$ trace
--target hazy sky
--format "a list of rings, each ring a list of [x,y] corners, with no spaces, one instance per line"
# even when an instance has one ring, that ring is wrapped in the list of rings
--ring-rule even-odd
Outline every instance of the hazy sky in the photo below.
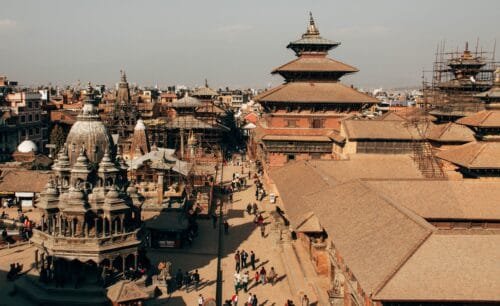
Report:
[[[281,77],[269,75],[272,69],[294,58],[293,52],[285,48],[289,41],[296,40],[305,31],[308,20],[308,12],[312,11],[322,36],[334,40],[341,41],[342,45],[330,52],[331,57],[357,67],[361,72],[342,79],[346,83],[364,87],[420,85],[422,69],[431,69],[437,43],[445,38],[448,47],[454,49],[468,41],[474,46],[478,36],[484,49],[493,49],[494,40],[500,38],[500,0],[421,0],[417,1],[387,0],[344,1],[326,0],[305,1],[279,0],[148,1],[110,0],[61,1],[51,0],[14,1],[0,0],[0,73],[23,84],[75,84],[77,80],[113,84],[119,80],[119,69],[125,69],[130,82],[146,85],[165,85],[174,84],[201,85],[207,77],[211,86],[260,87],[282,83]]]

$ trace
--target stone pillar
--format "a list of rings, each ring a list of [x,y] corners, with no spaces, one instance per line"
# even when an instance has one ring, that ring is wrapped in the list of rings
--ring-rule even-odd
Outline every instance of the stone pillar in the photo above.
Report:
[[[63,226],[62,217],[63,216],[59,215],[59,235],[62,235],[62,228]]]
[[[138,262],[137,264],[138,258],[138,254],[136,253],[134,253],[134,269],[137,269]]]
[[[120,219],[121,225],[121,232],[124,233],[125,233],[124,223],[124,219],[123,215]]]
[[[164,196],[164,175],[163,173],[159,173],[158,175],[157,192],[158,204],[161,205],[162,205]]]
[[[106,225],[105,227],[106,223],[106,219],[107,218],[103,217],[102,232],[102,237],[105,237],[106,235]]]
[[[85,238],[88,238],[89,236],[89,226],[87,222],[84,223],[85,227]]]
[[[39,253],[38,249],[35,249],[35,267],[38,271],[39,265]]]
[[[45,224],[44,226],[45,220],[45,216],[42,216],[41,223],[41,228],[43,233],[45,229]]]
[[[118,233],[118,221],[116,218],[114,221],[114,234],[117,235]]]

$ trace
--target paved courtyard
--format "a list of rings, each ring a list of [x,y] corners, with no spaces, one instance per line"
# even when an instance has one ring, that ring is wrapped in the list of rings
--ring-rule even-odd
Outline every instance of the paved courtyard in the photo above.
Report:
[[[229,234],[223,236],[223,253],[222,260],[223,282],[223,300],[230,299],[235,292],[234,285],[235,262],[234,255],[237,250],[253,251],[256,255],[256,268],[260,269],[263,265],[268,272],[273,266],[277,274],[277,281],[274,286],[270,284],[256,284],[253,279],[255,272],[250,269],[244,269],[240,273],[249,270],[251,280],[248,287],[248,294],[241,290],[238,294],[240,306],[248,299],[249,293],[256,294],[260,305],[284,305],[287,299],[292,299],[298,306],[300,294],[307,293],[311,300],[311,305],[324,305],[316,300],[315,289],[310,285],[316,281],[307,277],[314,277],[309,268],[298,263],[296,253],[297,249],[290,244],[282,246],[277,243],[277,233],[271,231],[271,218],[269,212],[275,211],[275,204],[270,204],[267,196],[262,202],[255,201],[255,187],[252,180],[248,180],[249,187],[234,194],[232,204],[227,203],[224,210],[229,224]],[[199,223],[199,235],[195,239],[192,246],[181,249],[148,249],[148,256],[154,265],[161,261],[170,261],[173,265],[172,270],[174,275],[177,269],[192,272],[198,268],[201,278],[201,283],[198,291],[177,290],[170,294],[165,293],[156,299],[147,301],[146,305],[197,305],[198,294],[202,294],[206,298],[215,298],[216,290],[218,235],[218,228],[214,229],[211,220],[201,219]],[[8,267],[11,262],[20,262],[27,268],[32,265],[34,257],[34,248],[29,246],[22,246],[12,249],[0,250],[0,268],[2,272],[8,271]],[[13,284],[5,282],[5,274],[0,281],[0,286],[8,290],[0,290],[0,305],[24,305],[25,301],[18,295],[12,296],[8,295]],[[266,227],[265,237],[261,237],[260,229],[256,227],[251,216],[246,213],[247,203],[257,203],[264,216]],[[241,172],[241,167],[231,166],[225,166],[224,171],[225,182],[230,181],[234,172]],[[247,167],[242,175],[248,175]]]

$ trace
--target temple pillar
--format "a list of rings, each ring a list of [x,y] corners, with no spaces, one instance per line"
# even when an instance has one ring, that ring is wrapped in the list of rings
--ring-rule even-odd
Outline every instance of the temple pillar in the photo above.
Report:
[[[117,219],[115,219],[114,222],[114,233],[115,235],[118,234],[118,223],[119,223]]]
[[[83,223],[85,224],[85,238],[88,238],[89,236],[89,226],[87,222]]]
[[[103,217],[102,232],[102,237],[105,237],[106,233],[106,225],[105,227],[106,223],[106,219],[107,218]]]
[[[124,224],[124,219],[123,215],[120,219],[121,227],[121,232],[124,233],[125,233]]]
[[[62,235],[62,218],[60,214],[58,217],[59,223],[58,221],[59,225],[59,235]]]
[[[157,191],[158,205],[162,205],[164,196],[164,175],[163,173],[159,173],[158,176]]]
[[[42,216],[41,223],[41,229],[43,233],[45,229],[45,223],[44,225],[45,221],[45,216]]]
[[[134,253],[134,267],[135,271],[137,269],[138,261],[138,254],[136,253]]]

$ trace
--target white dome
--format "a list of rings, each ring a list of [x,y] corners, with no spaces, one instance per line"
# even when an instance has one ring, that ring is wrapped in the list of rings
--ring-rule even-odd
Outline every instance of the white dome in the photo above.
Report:
[[[139,119],[137,122],[135,127],[134,130],[145,130],[146,128],[144,123],[142,119]]]
[[[23,140],[25,141],[21,142],[17,148],[17,151],[21,153],[24,153],[37,152],[38,150],[37,146],[33,141],[29,140]]]

